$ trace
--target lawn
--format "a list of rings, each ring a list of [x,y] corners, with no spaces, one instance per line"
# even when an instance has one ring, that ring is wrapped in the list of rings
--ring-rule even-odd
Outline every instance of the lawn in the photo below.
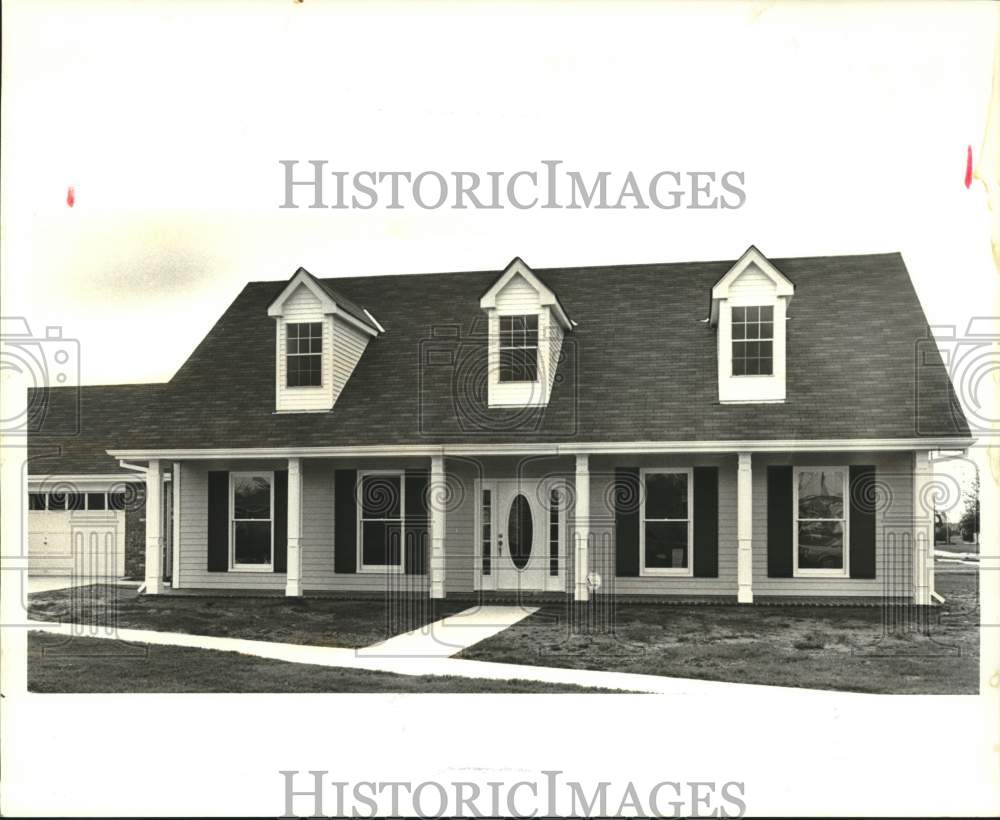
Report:
[[[29,617],[36,620],[106,625],[119,627],[300,644],[356,648],[370,645],[463,610],[469,605],[420,597],[391,600],[387,597],[352,599],[315,596],[296,599],[281,597],[187,596],[139,596],[134,589],[103,584],[31,594],[29,598]]]
[[[719,681],[881,693],[976,694],[979,686],[979,639],[978,576],[975,570],[953,570],[937,573],[937,589],[948,601],[934,612],[929,636],[923,634],[908,620],[897,631],[883,634],[883,607],[802,605],[780,606],[693,605],[621,602],[612,608],[602,628],[571,627],[566,606],[550,605],[496,636],[464,650],[458,658],[586,669],[600,669]]]
[[[191,648],[135,644],[105,639],[61,636],[38,632],[28,632],[28,690],[42,693],[361,693],[604,693],[612,691],[523,680],[497,681],[449,676],[411,676],[362,670],[330,668],[263,659],[236,653]]]

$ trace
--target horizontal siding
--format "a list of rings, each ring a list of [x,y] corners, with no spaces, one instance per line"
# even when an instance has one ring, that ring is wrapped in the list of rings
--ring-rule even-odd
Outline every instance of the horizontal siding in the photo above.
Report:
[[[730,296],[747,296],[761,294],[772,296],[774,291],[774,285],[769,277],[760,270],[755,264],[750,264],[737,278],[730,287]]]
[[[332,318],[332,389],[331,402],[335,403],[340,394],[357,365],[371,337],[336,316]]]
[[[912,456],[908,453],[798,454],[758,455],[753,456],[752,501],[753,530],[753,591],[756,596],[912,596],[912,523],[913,497]],[[798,578],[767,578],[767,465],[783,465],[802,466],[874,465],[876,469],[876,484],[887,488],[892,501],[885,510],[876,502],[879,509],[876,527],[876,579],[802,577]]]
[[[591,502],[591,530],[595,538],[596,548],[592,557],[592,567],[603,576],[601,592],[621,594],[682,595],[735,595],[737,590],[737,569],[736,456],[637,456],[609,457],[594,457],[590,458]],[[613,488],[616,468],[699,467],[719,467],[719,576],[715,578],[671,577],[618,577],[614,576],[615,558],[615,523]]]
[[[910,454],[770,454],[753,456],[753,591],[760,596],[848,596],[911,595],[912,470]],[[665,595],[736,595],[737,583],[736,455],[675,456],[595,456],[590,458],[591,570],[601,573],[603,593]],[[879,521],[876,544],[877,576],[875,580],[812,578],[771,579],[767,577],[767,528],[766,469],[769,464],[828,465],[875,464],[877,480],[889,489],[893,501]],[[614,515],[612,490],[616,467],[671,467],[715,466],[719,468],[719,578],[615,577]],[[377,592],[403,589],[427,591],[428,576],[387,576],[375,574],[336,574],[334,568],[334,469],[429,469],[428,459],[367,459],[360,461],[305,459],[303,463],[303,585],[305,590],[346,590]],[[574,485],[575,460],[570,457],[519,460],[500,458],[446,460],[451,500],[446,522],[446,593],[473,592],[480,570],[476,560],[476,479],[500,479],[520,476],[533,485],[541,478],[562,478]],[[272,589],[284,587],[284,574],[207,572],[207,474],[210,469],[285,469],[283,460],[247,463],[217,462],[183,464],[181,486],[180,563],[183,588],[214,588]],[[570,536],[575,523],[572,506],[566,519],[566,566],[563,576],[567,592],[572,592],[573,552]]]
[[[181,589],[235,588],[252,590],[284,589],[286,575],[278,573],[212,572],[207,571],[208,491],[208,474],[209,470],[260,469],[275,470],[287,468],[287,463],[275,461],[234,463],[230,462],[187,462],[181,464],[180,563]]]
[[[526,313],[533,313],[539,310],[539,297],[532,285],[521,275],[517,273],[496,296],[496,308],[503,313],[515,313],[519,311]]]

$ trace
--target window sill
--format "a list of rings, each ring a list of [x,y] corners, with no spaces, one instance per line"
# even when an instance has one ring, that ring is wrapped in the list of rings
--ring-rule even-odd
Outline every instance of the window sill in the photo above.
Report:
[[[650,568],[642,567],[640,570],[640,577],[693,577],[693,568]]]
[[[394,565],[359,565],[357,572],[360,574],[403,574],[404,570],[402,566]]]
[[[816,570],[794,570],[792,578],[803,579],[813,578],[820,579],[828,579],[832,578],[847,579],[850,577],[848,572],[842,569],[830,570],[825,570],[820,569]]]
[[[232,565],[229,570],[229,572],[238,573],[248,573],[253,574],[268,573],[275,574],[273,570],[273,564],[267,565]]]

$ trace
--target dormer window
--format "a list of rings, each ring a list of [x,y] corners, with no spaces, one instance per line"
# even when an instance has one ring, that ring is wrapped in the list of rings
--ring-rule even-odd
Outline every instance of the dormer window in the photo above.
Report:
[[[548,404],[562,350],[564,334],[572,330],[574,326],[553,291],[519,258],[515,258],[480,299],[480,306],[486,313],[488,322],[487,373],[488,407],[540,407]]]
[[[287,386],[291,388],[304,387],[322,387],[322,346],[323,326],[322,322],[310,322],[308,323],[290,323],[285,325],[287,336],[286,348],[287,352]]]
[[[712,288],[710,322],[717,332],[719,402],[724,403],[753,403],[784,402],[786,395],[786,315],[796,287],[759,250],[751,246],[743,255]]]
[[[732,376],[756,375],[773,375],[773,343],[774,337],[773,306],[765,306],[732,307]]]
[[[320,281],[300,267],[268,308],[268,314],[275,322],[275,412],[322,412],[331,410],[371,339],[385,331],[371,314],[326,283]]]
[[[538,382],[538,315],[499,316],[499,382]]]

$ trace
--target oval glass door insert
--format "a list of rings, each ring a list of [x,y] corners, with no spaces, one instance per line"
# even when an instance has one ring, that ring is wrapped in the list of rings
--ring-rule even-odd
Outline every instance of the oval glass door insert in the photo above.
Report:
[[[514,499],[511,505],[508,523],[508,549],[512,562],[517,569],[522,570],[527,566],[531,554],[533,538],[533,524],[530,504],[524,495],[519,494]]]

